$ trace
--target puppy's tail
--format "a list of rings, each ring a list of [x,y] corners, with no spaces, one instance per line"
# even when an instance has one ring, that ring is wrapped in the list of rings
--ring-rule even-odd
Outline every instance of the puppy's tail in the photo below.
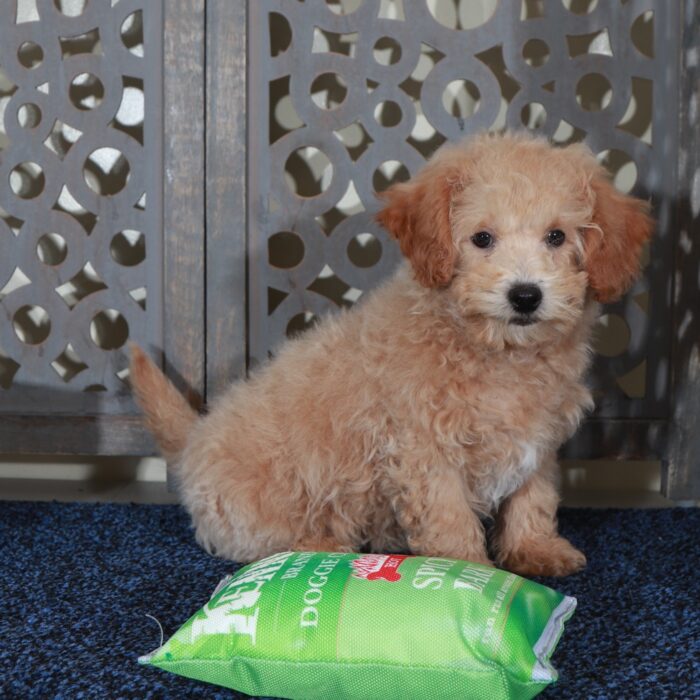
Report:
[[[144,413],[146,425],[155,438],[164,457],[169,461],[177,457],[184,449],[188,435],[198,415],[182,395],[139,346],[131,344],[130,382],[137,401]]]

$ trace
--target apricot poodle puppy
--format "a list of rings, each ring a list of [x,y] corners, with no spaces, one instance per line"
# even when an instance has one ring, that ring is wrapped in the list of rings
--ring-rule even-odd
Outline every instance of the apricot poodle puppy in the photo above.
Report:
[[[192,517],[198,542],[212,553],[245,562],[282,550],[397,550],[490,563],[482,516],[495,516],[493,550],[498,565],[525,575],[566,575],[585,566],[585,556],[557,533],[556,449],[571,436],[593,401],[583,381],[591,357],[590,336],[600,304],[621,296],[637,276],[641,249],[653,229],[647,203],[619,193],[589,150],[580,144],[559,149],[528,135],[481,136],[442,149],[415,178],[386,190],[378,220],[398,241],[407,260],[386,283],[352,309],[326,319],[298,339],[288,342],[271,362],[245,382],[236,383],[200,417],[140,349],[133,347],[131,381],[149,426],[176,475],[182,499]]]

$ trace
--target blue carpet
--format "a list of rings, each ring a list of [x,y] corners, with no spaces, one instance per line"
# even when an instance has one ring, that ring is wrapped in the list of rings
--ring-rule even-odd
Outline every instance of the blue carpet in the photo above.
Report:
[[[241,698],[234,693],[137,665],[137,657],[157,647],[161,638],[156,623],[145,614],[157,616],[169,636],[206,600],[218,581],[236,566],[208,556],[195,545],[185,512],[175,506],[107,505],[0,502],[0,697],[4,699],[46,698]],[[562,581],[542,581],[578,598],[579,606],[553,658],[561,674],[559,683],[543,692],[541,698],[654,698],[700,698],[700,510],[581,510],[563,510],[560,530],[587,553],[590,566],[583,572]]]

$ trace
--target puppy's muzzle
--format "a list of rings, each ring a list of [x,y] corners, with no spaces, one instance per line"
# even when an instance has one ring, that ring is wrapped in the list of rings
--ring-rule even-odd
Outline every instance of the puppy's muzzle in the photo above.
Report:
[[[536,320],[531,316],[538,308],[541,304],[543,295],[539,286],[532,284],[518,284],[511,287],[507,294],[508,300],[513,310],[520,315],[511,321],[519,325],[528,325]]]

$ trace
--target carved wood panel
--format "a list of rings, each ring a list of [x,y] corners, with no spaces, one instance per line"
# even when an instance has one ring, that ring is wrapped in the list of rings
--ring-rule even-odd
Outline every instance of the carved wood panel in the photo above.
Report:
[[[154,157],[160,150],[161,30],[160,3],[132,0],[79,2],[39,0],[35,3],[5,3],[0,28],[0,312],[0,411],[25,414],[82,412],[117,413],[134,412],[127,384],[126,340],[134,339],[147,346],[162,344],[162,161]]]
[[[205,0],[188,0],[12,0],[0,8],[0,451],[15,453],[151,454],[156,450],[129,392],[127,340],[134,340],[149,351],[179,388],[201,399],[205,394],[205,150]]]
[[[306,327],[322,314],[350,304],[389,275],[400,257],[396,245],[372,219],[377,209],[376,192],[415,173],[438,146],[483,129],[528,128],[561,144],[584,140],[614,174],[619,188],[652,198],[660,230],[649,254],[644,276],[624,300],[607,308],[599,326],[594,382],[600,417],[661,418],[668,415],[671,337],[669,318],[673,224],[676,82],[670,34],[677,30],[676,4],[652,0],[460,1],[406,0],[262,0],[250,6],[250,116],[249,170],[250,242],[250,357],[254,363],[265,359],[285,337]]]

